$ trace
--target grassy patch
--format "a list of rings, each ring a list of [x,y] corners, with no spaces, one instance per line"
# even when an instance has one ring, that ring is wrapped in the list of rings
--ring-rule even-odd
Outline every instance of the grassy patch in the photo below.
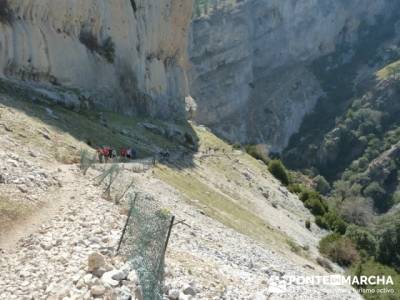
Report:
[[[172,186],[181,192],[189,202],[200,207],[203,210],[211,217],[219,221],[225,225],[262,243],[269,245],[276,244],[288,246],[286,239],[283,234],[271,228],[266,222],[256,215],[241,206],[228,196],[219,192],[202,182],[194,176],[189,173],[171,169],[164,167],[156,169],[156,174],[159,178]]]
[[[12,129],[12,135],[22,142],[40,150],[41,153],[49,156],[62,163],[78,163],[80,149],[87,149],[102,145],[107,145],[118,149],[124,147],[134,147],[140,157],[146,157],[155,153],[162,149],[176,149],[177,142],[166,137],[152,133],[141,126],[141,122],[148,122],[164,128],[166,123],[150,118],[141,118],[126,116],[110,112],[103,112],[82,110],[78,112],[41,98],[34,102],[28,101],[29,96],[16,88],[0,86],[0,91],[4,94],[0,96],[0,104],[1,122],[5,124]],[[194,132],[187,123],[174,126],[185,132]],[[106,126],[102,123],[102,119],[106,119]]]
[[[400,60],[390,64],[379,71],[378,71],[376,75],[379,80],[384,80],[388,79],[393,76],[395,76],[400,77]]]
[[[18,202],[9,200],[10,199],[3,195],[0,195],[0,232],[7,229],[10,225],[10,223],[14,222],[19,219],[25,217],[31,213],[32,209],[29,207]]]

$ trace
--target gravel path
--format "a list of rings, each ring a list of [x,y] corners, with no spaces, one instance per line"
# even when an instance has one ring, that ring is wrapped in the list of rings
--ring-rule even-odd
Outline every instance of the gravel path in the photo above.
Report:
[[[48,202],[56,203],[51,210],[43,211],[46,217],[38,220],[32,219],[32,225],[23,238],[15,245],[9,243],[7,249],[3,249],[0,256],[0,300],[23,299],[141,299],[136,280],[125,275],[120,280],[112,281],[106,275],[124,268],[124,262],[118,257],[113,256],[125,218],[121,213],[123,208],[101,198],[102,191],[90,179],[97,175],[96,170],[91,170],[86,177],[82,176],[77,166],[62,166],[59,171],[60,188],[55,192],[48,192]],[[270,288],[274,278],[281,278],[285,275],[299,275],[320,273],[306,264],[300,265],[275,250],[263,248],[252,240],[228,228],[204,215],[201,211],[187,204],[176,190],[152,176],[152,171],[145,174],[128,174],[135,177],[135,190],[159,201],[161,206],[169,208],[176,216],[178,220],[185,220],[185,224],[180,224],[174,227],[167,255],[165,291],[165,299],[260,299],[361,299],[352,289],[348,288],[342,293],[338,293],[336,289],[320,286],[288,285],[285,293],[271,293]],[[93,253],[105,259],[107,268],[106,273],[94,274],[88,266],[88,259]]]

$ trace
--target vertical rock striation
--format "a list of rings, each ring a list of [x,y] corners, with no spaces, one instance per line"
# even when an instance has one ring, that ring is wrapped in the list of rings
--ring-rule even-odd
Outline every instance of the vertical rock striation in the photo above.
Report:
[[[269,143],[271,150],[280,151],[286,146],[291,135],[298,130],[304,116],[313,109],[317,101],[323,94],[319,81],[307,66],[315,59],[333,52],[344,43],[354,45],[358,40],[360,27],[364,24],[374,25],[379,18],[390,17],[396,1],[388,0],[325,1],[309,0],[246,0],[224,5],[219,1],[211,1],[207,7],[196,5],[195,10],[196,16],[192,22],[189,51],[193,66],[190,72],[191,94],[197,101],[198,107],[197,120],[210,126],[221,135],[230,140],[248,143]]]
[[[21,79],[29,81],[48,82],[56,86],[60,85],[91,94],[95,105],[131,113],[145,113],[166,118],[180,116],[184,108],[184,98],[188,93],[188,88],[185,69],[186,65],[187,32],[192,12],[192,0],[120,0],[116,1],[94,0],[14,0],[8,2],[8,7],[0,7],[10,17],[0,23],[0,73],[2,77]]]

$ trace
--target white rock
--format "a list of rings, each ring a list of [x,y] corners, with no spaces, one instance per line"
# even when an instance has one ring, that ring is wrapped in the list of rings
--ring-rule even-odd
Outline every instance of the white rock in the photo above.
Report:
[[[130,289],[124,286],[120,287],[122,288],[116,290],[117,292],[118,298],[116,299],[121,300],[131,300],[132,298],[131,292]]]
[[[257,294],[253,296],[252,299],[253,300],[267,300],[266,296],[262,294]]]
[[[130,273],[131,267],[129,264],[125,264],[123,267],[116,271],[116,272],[112,277],[112,279],[119,281],[124,280],[128,277],[129,273]]]
[[[111,270],[113,271],[106,272],[102,275],[101,280],[105,286],[111,287],[115,287],[119,285],[119,281],[113,279],[113,276],[118,273],[118,270]]]
[[[101,277],[106,271],[110,271],[111,270],[110,266],[106,263],[105,257],[101,254],[97,252],[93,252],[95,253],[91,253],[88,257],[88,271],[94,274],[99,277]]]
[[[137,274],[135,270],[133,270],[128,274],[127,279],[128,280],[136,284],[139,283],[139,279]]]
[[[181,292],[179,295],[179,300],[188,300],[192,299],[192,296],[190,295],[186,295]]]
[[[182,290],[182,291],[185,295],[189,295],[194,296],[196,295],[196,292],[194,288],[190,285],[185,285]]]
[[[172,300],[178,300],[179,298],[180,293],[179,290],[175,289],[170,289],[172,290],[169,290],[168,294],[168,298]]]
[[[104,286],[100,285],[95,285],[91,287],[91,295],[94,297],[98,297],[104,295],[105,291],[106,293],[106,288]]]
[[[89,291],[84,295],[83,300],[90,300],[91,298],[91,291]]]
[[[90,284],[93,277],[93,275],[91,274],[86,274],[83,278],[83,282],[87,285],[89,285]]]
[[[81,279],[77,281],[76,284],[76,288],[80,289],[84,287],[85,285],[85,283],[83,279]]]

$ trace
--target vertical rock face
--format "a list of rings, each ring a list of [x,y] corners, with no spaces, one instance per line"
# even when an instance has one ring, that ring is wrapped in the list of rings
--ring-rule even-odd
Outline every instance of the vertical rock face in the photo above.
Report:
[[[187,42],[187,30],[192,13],[192,0],[120,0],[116,1],[80,0],[11,0],[8,5],[0,5],[0,10],[8,16],[0,23],[0,73],[4,77],[51,83],[92,93],[95,104],[114,110],[122,110],[127,113],[145,113],[165,117],[180,116],[184,108],[184,98],[188,93],[185,65]]]
[[[272,150],[279,151],[286,146],[291,135],[297,131],[304,116],[312,110],[323,91],[318,80],[307,67],[313,60],[333,52],[343,43],[352,45],[357,42],[360,27],[364,24],[373,25],[378,18],[390,16],[396,1],[388,0],[325,1],[309,0],[268,0],[247,0],[225,7],[218,1],[212,1],[207,7],[196,5],[195,10],[196,16],[192,23],[189,51],[193,67],[190,72],[191,92],[198,105],[197,120],[210,126],[217,132],[230,140],[248,143],[267,142]]]

